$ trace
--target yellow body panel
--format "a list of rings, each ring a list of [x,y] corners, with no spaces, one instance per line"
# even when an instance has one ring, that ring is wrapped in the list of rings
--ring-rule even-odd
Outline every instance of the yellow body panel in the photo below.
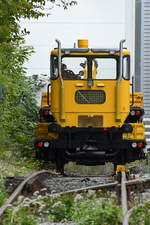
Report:
[[[116,106],[117,102],[116,97],[116,90],[117,80],[94,80],[94,85],[90,88],[87,84],[87,80],[64,80],[63,99],[62,94],[60,83],[60,78],[52,81],[51,86],[51,111],[57,122],[59,124],[63,127],[68,126],[78,126],[78,116],[84,115],[95,116],[103,116],[103,122],[102,126],[105,127],[118,126],[116,127],[122,126],[129,112],[129,103],[130,99],[129,88],[129,81],[125,80],[121,80],[120,97],[120,108],[121,120],[116,122]],[[80,104],[76,103],[75,98],[75,94],[77,90],[103,90],[106,95],[106,101],[102,104]],[[65,119],[63,121],[60,116],[62,108],[63,103],[63,111]]]
[[[50,123],[46,123],[40,122],[42,123],[38,123],[38,124],[36,132],[37,134],[37,138],[41,138],[48,139],[48,138],[57,139],[58,138],[58,134],[52,133],[48,133],[48,125],[50,125]]]
[[[134,93],[134,105],[133,103],[132,107],[137,107],[144,108],[143,101],[143,93],[139,92],[135,92],[137,93]],[[130,94],[130,104],[132,104],[132,94]]]
[[[129,123],[131,124],[133,128],[133,132],[131,133],[123,134],[123,139],[130,139],[139,140],[137,139],[141,140],[144,140],[145,138],[145,134],[144,123]]]
[[[47,99],[47,97],[48,93],[46,92],[42,92],[41,101],[41,108],[45,106],[48,106]],[[51,97],[50,99],[51,95],[49,95],[49,102],[51,102]]]

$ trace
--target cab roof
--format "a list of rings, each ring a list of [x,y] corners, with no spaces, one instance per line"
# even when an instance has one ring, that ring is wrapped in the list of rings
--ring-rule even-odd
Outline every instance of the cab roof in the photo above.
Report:
[[[111,48],[113,49],[103,48],[90,48],[92,49],[88,48],[63,48],[61,49],[62,55],[118,55],[120,54],[120,50],[119,49]],[[58,55],[58,49],[56,48],[50,52],[52,53],[50,54],[54,55]],[[123,49],[123,55],[130,55],[130,51],[126,49]]]

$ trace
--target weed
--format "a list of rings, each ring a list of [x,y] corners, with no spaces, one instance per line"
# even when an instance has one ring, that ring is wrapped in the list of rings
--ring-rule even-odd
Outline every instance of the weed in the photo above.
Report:
[[[130,218],[130,224],[133,225],[149,225],[150,223],[150,202],[147,202],[143,204],[138,205],[140,206],[138,207],[134,210],[133,211]]]
[[[0,206],[3,204],[7,197],[7,194],[5,189],[4,182],[5,181],[3,176],[1,174],[0,179]]]

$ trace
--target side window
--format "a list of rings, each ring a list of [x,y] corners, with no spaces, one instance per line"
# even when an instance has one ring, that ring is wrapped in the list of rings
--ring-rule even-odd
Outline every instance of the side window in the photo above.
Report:
[[[127,80],[131,79],[130,78],[130,57],[129,56],[125,56],[123,59],[123,78]]]
[[[54,56],[51,56],[51,63],[50,61],[51,69],[51,79],[56,79],[58,76],[58,57]]]

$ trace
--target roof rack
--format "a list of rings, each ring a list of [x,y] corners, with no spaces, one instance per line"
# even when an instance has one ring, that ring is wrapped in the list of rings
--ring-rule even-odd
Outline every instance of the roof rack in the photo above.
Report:
[[[62,48],[61,51],[62,52],[66,54],[69,53],[67,54],[74,53],[86,53],[90,51],[94,53],[107,53],[114,54],[119,52],[119,49],[113,48],[108,49],[110,48],[90,48],[92,49],[88,48]],[[124,48],[122,49],[126,49],[128,48]],[[56,47],[55,49],[57,49]]]
[[[81,52],[85,53],[89,52],[90,49],[88,48],[62,48],[61,51],[66,53],[67,52],[71,53],[75,53],[78,52],[76,53]]]

